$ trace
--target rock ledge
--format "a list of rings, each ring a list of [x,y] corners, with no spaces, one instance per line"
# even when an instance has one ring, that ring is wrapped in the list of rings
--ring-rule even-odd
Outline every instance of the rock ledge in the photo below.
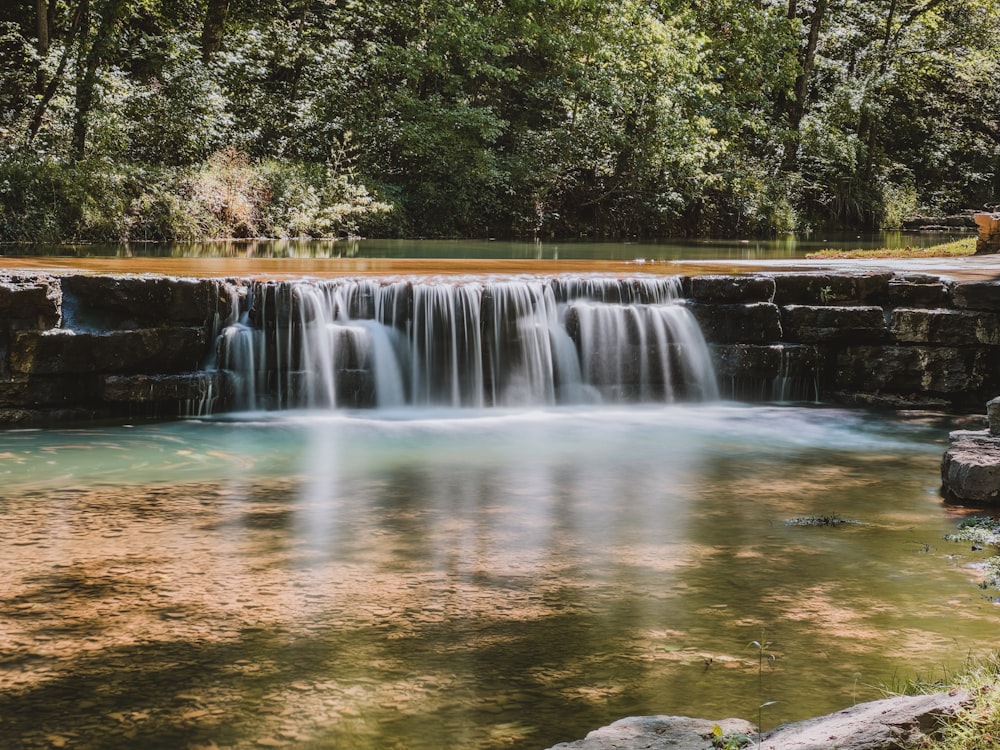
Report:
[[[942,481],[942,494],[948,501],[966,505],[984,505],[1000,503],[1000,398],[996,398],[987,403],[988,430],[959,430],[951,432],[949,436],[950,444],[942,459],[941,469]]]
[[[894,697],[856,705],[829,715],[781,726],[767,733],[750,746],[764,750],[894,750],[912,745],[935,732],[948,719],[958,713],[973,700],[966,690],[927,695]],[[590,733],[582,740],[554,745],[551,750],[712,750],[712,727],[719,725],[725,734],[741,733],[754,734],[756,729],[749,722],[739,719],[717,721],[671,716],[628,717]]]

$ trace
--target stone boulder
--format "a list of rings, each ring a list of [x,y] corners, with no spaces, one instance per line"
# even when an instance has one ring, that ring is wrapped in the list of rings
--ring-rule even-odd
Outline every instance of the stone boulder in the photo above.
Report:
[[[43,275],[19,275],[1,274],[0,282],[0,331],[31,330],[47,330],[60,326],[62,314],[62,293],[59,281],[55,277]]]
[[[940,278],[926,274],[902,274],[892,278],[888,285],[888,307],[929,308],[945,308],[951,306],[951,298],[949,286]]]
[[[773,303],[780,305],[848,305],[852,304],[881,305],[888,297],[890,280],[894,277],[891,273],[871,273],[859,274],[837,273],[813,273],[789,272],[774,274],[775,288]]]
[[[1000,213],[993,212],[989,213],[974,213],[973,218],[978,230],[978,234],[975,255],[990,254],[1000,251]]]
[[[109,402],[126,402],[197,401],[224,398],[231,398],[232,385],[221,372],[200,371],[170,375],[105,375],[100,380],[100,395],[103,400]]]
[[[900,696],[859,704],[832,714],[779,727],[764,736],[758,746],[762,750],[873,750],[897,750],[902,747],[914,747],[933,735],[948,718],[956,715],[973,700],[967,691],[959,690],[951,692],[912,696]]]
[[[608,726],[592,731],[582,740],[557,744],[548,750],[623,750],[627,749],[660,750],[705,750],[711,746],[713,728],[718,725],[725,734],[751,734],[756,731],[754,726],[747,721],[732,718],[719,721],[713,721],[686,717],[657,716],[631,717],[619,720]]]
[[[890,329],[897,342],[940,344],[950,346],[977,345],[1000,346],[1000,317],[996,313],[968,310],[898,308],[892,311],[890,319]]]
[[[996,393],[999,368],[993,349],[969,347],[921,346],[882,346],[862,345],[843,347],[835,352],[824,374],[825,386],[835,392],[862,393],[887,393],[899,395],[941,395],[954,404],[963,406],[981,402],[978,395],[984,391]]]
[[[992,281],[965,281],[956,283],[950,288],[955,308],[992,311],[1000,311],[1000,282]]]
[[[739,719],[729,719],[717,722],[673,716],[631,717],[592,732],[583,740],[555,745],[548,750],[642,750],[648,749],[707,750],[712,747],[712,728],[719,725],[724,734],[750,734],[754,740],[750,747],[768,750],[891,750],[913,746],[934,735],[944,722],[956,715],[973,701],[968,691],[958,690],[928,695],[900,696],[859,704],[829,715],[781,726],[757,738],[753,725]]]
[[[16,335],[9,353],[10,369],[13,373],[41,375],[69,375],[89,373],[115,373],[170,374],[198,369],[207,352],[207,338],[204,328],[158,328],[107,332],[91,334],[58,329],[44,332],[22,331]]]
[[[941,466],[942,484],[942,494],[951,502],[968,505],[1000,504],[1000,438],[988,430],[980,431],[958,430],[950,434],[950,444],[943,457]]]
[[[128,329],[167,325],[184,326],[208,325],[216,315],[225,319],[231,312],[231,298],[224,288],[224,283],[211,279],[196,279],[148,276],[107,277],[103,276],[77,275],[65,277],[62,282],[64,301],[64,327],[82,331]]]

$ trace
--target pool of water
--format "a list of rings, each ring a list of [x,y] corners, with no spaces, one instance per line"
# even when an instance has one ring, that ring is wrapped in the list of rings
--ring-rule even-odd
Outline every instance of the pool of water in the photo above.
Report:
[[[661,713],[756,719],[761,703],[765,728],[881,696],[879,686],[915,677],[934,677],[993,647],[1000,612],[975,584],[977,552],[942,539],[961,516],[938,499],[939,464],[948,424],[826,408],[717,405],[617,408],[240,414],[209,421],[0,433],[0,733],[17,747],[132,748],[227,747],[354,748],[545,748],[627,715]],[[857,522],[820,527],[786,523],[809,515]],[[751,641],[767,643],[762,661]]]
[[[67,256],[81,258],[207,258],[258,259],[468,259],[491,260],[503,259],[565,261],[614,260],[696,260],[719,259],[739,260],[800,259],[808,253],[827,248],[926,247],[951,240],[969,233],[913,232],[888,232],[860,235],[827,232],[748,239],[672,239],[653,241],[619,242],[557,241],[521,242],[477,240],[232,240],[179,243],[134,243],[126,245],[0,245],[0,256],[13,257]]]

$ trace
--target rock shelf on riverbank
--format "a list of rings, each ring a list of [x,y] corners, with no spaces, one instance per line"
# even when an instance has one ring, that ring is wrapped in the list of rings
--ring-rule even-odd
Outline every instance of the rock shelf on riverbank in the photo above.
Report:
[[[949,433],[950,444],[942,460],[942,494],[950,501],[964,505],[991,505],[1000,503],[1000,398],[995,398],[988,403],[987,414],[990,427],[986,430],[959,430]]]
[[[970,694],[962,690],[925,695],[895,697],[860,704],[825,716],[781,726],[757,738],[755,727],[740,718],[717,721],[670,716],[628,717],[590,733],[582,740],[554,745],[550,750],[635,750],[641,749],[702,750],[721,745],[712,745],[714,726],[720,727],[724,737],[737,734],[754,735],[752,746],[768,750],[887,750],[915,745],[938,730],[941,724],[957,714],[972,701]]]

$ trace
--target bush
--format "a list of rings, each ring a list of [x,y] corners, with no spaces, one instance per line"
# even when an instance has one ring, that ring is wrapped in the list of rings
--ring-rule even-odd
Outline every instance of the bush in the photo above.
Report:
[[[22,157],[0,161],[0,241],[49,243],[82,242],[169,241],[227,237],[325,237],[355,235],[368,222],[389,215],[392,206],[376,199],[348,173],[327,165],[304,164],[300,162],[254,161],[237,149],[229,147],[213,154],[207,161],[194,167],[156,168],[143,165],[114,164],[96,159],[72,162],[40,157]]]
[[[57,160],[32,157],[21,157],[0,162],[0,240],[20,242],[120,242],[128,239],[126,209],[136,188],[136,177],[101,161],[91,160],[68,164]]]

